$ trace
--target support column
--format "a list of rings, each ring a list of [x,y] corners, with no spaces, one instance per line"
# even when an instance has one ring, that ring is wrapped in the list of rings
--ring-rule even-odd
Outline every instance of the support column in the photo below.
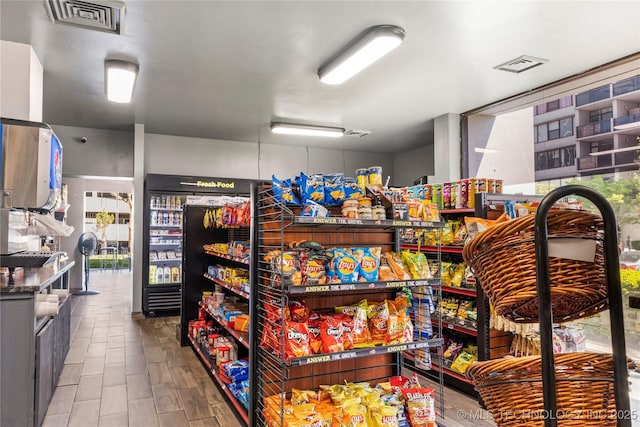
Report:
[[[30,45],[6,41],[0,41],[0,117],[31,121],[42,122],[43,90],[43,68],[33,49]]]
[[[460,128],[460,117],[458,114],[448,113],[434,119],[434,176],[429,178],[429,183],[439,183],[457,180],[461,178],[461,151]]]
[[[145,170],[144,159],[144,124],[135,123],[134,128],[134,182],[133,205],[133,215],[134,233],[132,253],[132,268],[133,275],[132,282],[132,304],[131,309],[132,313],[138,313],[142,312],[142,298],[143,282],[142,284],[143,246],[144,239],[143,232],[143,223],[144,181]]]

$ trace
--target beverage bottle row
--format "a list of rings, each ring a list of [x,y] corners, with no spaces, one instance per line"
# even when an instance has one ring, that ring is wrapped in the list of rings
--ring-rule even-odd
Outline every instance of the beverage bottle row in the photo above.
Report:
[[[151,211],[151,225],[159,225],[178,226],[182,225],[183,217],[182,212],[167,212]]]
[[[149,284],[166,284],[181,283],[181,270],[179,266],[170,267],[165,264],[161,266],[151,265],[149,267]]]
[[[151,198],[150,207],[153,209],[173,209],[177,210],[182,209],[182,201],[180,196],[174,195],[161,195],[159,196],[152,196]]]

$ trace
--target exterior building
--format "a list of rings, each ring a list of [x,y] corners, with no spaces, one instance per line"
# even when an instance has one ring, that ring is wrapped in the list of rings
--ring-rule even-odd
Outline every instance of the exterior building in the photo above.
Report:
[[[570,96],[534,106],[535,173],[536,181],[546,181],[579,176],[606,175],[638,170],[638,138],[640,134],[640,75],[605,85]]]

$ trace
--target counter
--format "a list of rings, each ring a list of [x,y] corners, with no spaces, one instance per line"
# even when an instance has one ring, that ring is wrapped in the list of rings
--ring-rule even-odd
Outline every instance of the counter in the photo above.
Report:
[[[14,284],[9,286],[9,277],[7,272],[0,274],[0,294],[15,293],[33,293],[40,292],[51,286],[66,273],[75,265],[75,261],[59,261],[59,260],[40,268],[27,268],[29,269],[17,268],[13,275]],[[53,287],[58,288],[68,289],[68,286],[64,286],[64,283]]]
[[[59,379],[70,344],[71,295],[59,300],[58,315],[35,317],[35,302],[37,293],[48,293],[50,289],[69,289],[69,272],[76,262],[57,260],[45,267],[25,269],[16,269],[13,276],[13,284],[9,285],[7,270],[0,277],[0,425],[16,427],[37,427],[42,424],[51,398]]]

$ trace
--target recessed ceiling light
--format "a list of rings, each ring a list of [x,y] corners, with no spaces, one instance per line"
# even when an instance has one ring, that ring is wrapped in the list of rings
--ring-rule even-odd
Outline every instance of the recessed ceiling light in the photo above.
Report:
[[[345,131],[343,128],[321,126],[294,124],[278,122],[274,122],[270,125],[272,133],[307,136],[317,136],[338,138],[343,136]]]
[[[118,60],[105,60],[105,90],[109,101],[120,103],[127,103],[131,102],[138,72],[138,65],[129,62]]]
[[[547,62],[549,60],[526,55],[522,55],[518,57],[494,67],[494,69],[515,73],[520,73],[538,66]]]

